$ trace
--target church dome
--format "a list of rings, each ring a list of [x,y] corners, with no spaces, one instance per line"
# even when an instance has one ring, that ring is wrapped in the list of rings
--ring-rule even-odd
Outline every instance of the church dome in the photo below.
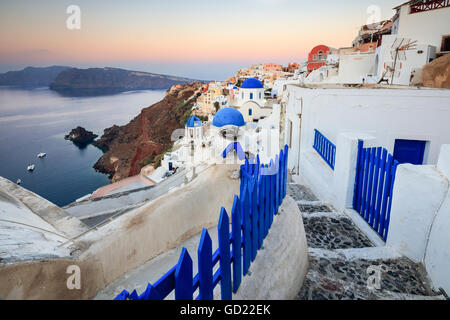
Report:
[[[223,108],[218,111],[215,116],[213,121],[213,125],[216,127],[222,127],[231,125],[240,127],[245,125],[245,122],[242,114],[236,109],[228,107],[229,108]]]
[[[263,89],[264,87],[262,83],[262,82],[255,78],[249,78],[244,81],[241,86],[242,89]]]
[[[198,117],[194,116],[193,116],[187,121],[186,126],[189,127],[198,127],[202,126],[202,122],[201,121]]]

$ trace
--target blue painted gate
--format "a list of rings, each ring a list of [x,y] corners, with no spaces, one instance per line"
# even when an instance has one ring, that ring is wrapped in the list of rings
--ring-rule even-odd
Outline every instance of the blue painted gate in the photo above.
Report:
[[[396,171],[399,164],[387,150],[380,147],[376,148],[363,148],[363,141],[359,142],[358,150],[353,207],[376,232],[386,241],[389,229],[390,214],[392,201],[392,197]]]

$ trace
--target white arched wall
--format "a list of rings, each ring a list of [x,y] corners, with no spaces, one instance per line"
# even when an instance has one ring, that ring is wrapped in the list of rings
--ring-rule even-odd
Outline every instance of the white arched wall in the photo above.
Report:
[[[253,120],[259,120],[261,116],[261,108],[259,104],[253,101],[249,101],[245,103],[244,103],[240,109],[240,111],[244,117],[244,121],[247,122],[253,122]],[[250,116],[250,110],[252,111]]]

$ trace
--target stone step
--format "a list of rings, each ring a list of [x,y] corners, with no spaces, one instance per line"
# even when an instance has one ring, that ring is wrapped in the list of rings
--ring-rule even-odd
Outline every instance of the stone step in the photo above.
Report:
[[[288,194],[296,201],[318,201],[318,199],[317,198],[309,188],[303,185],[293,184],[288,184],[287,187],[287,194]]]
[[[321,213],[333,213],[334,209],[330,206],[324,203],[311,203],[297,202],[299,209],[302,214]]]
[[[352,221],[351,219],[341,214],[319,213],[307,215],[304,220],[304,225],[309,249],[310,248],[318,248],[331,250],[336,249],[363,248],[374,246],[367,236],[360,231]]]
[[[345,250],[333,251],[312,249],[309,255],[310,267],[303,286],[297,298],[302,300],[411,300],[424,298],[440,300],[444,298],[433,291],[423,266],[403,257],[395,257],[396,253],[384,252],[379,248],[373,248],[374,253],[368,254],[369,259],[362,259],[353,253],[346,257]],[[369,278],[373,277],[379,269],[379,286],[370,284]],[[371,249],[360,249],[360,254]],[[376,252],[381,253],[381,258],[376,258]]]

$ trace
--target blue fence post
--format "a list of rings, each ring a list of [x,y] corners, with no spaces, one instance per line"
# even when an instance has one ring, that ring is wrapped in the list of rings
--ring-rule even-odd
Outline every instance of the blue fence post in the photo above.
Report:
[[[193,300],[193,292],[192,288],[193,278],[193,271],[192,260],[186,248],[183,248],[176,268],[175,275],[175,300]]]
[[[231,271],[230,244],[229,218],[225,208],[222,207],[221,210],[218,227],[219,252],[220,258],[220,272],[221,278],[220,282],[221,286],[221,294],[222,300],[232,300]]]
[[[380,218],[382,201],[385,172],[385,166],[386,164],[388,151],[385,149],[383,149],[381,158],[380,163],[380,169],[379,167],[380,175],[378,185],[378,189],[377,200],[375,210],[376,214],[375,215],[374,227],[375,231],[380,232]]]
[[[199,285],[199,300],[213,300],[213,277],[212,254],[212,242],[208,232],[206,229],[203,229],[198,250],[198,263]]]
[[[264,238],[267,236],[269,229],[270,220],[269,222],[270,205],[270,177],[268,174],[268,167],[266,164],[264,167],[264,173],[265,171],[264,178]]]
[[[279,205],[280,207],[282,203],[284,198],[283,192],[283,188],[284,182],[283,184],[284,176],[284,150],[281,150],[280,153],[280,160],[278,173],[279,177]]]
[[[270,211],[269,222],[270,220],[269,228],[271,227],[272,223],[272,218],[275,208],[274,209],[275,199],[275,194],[276,190],[275,185],[275,181],[273,173],[275,169],[275,165],[273,160],[271,160],[269,165],[270,185]]]
[[[366,157],[366,153],[364,149],[362,149],[361,154],[359,166],[359,170],[358,183],[359,181],[358,194],[356,211],[361,214],[362,210],[362,205],[363,193],[364,187],[363,189],[364,181],[364,172]]]
[[[361,160],[363,153],[363,146],[364,142],[361,140],[359,140],[358,145],[357,161],[356,168],[355,182],[353,200],[353,208],[358,211],[358,202],[359,196],[360,190],[359,192],[360,182],[361,161]]]
[[[258,208],[258,249],[261,249],[264,237],[264,228],[265,224],[264,219],[264,178],[262,174],[263,167],[262,165],[259,169],[260,174],[258,177],[258,182],[257,184],[259,205]]]
[[[374,164],[375,158],[376,148],[370,148],[369,172],[368,188],[367,195],[365,209],[365,213],[364,217],[367,222],[369,222],[370,214],[370,208],[371,200],[373,185],[373,177],[375,162]]]
[[[128,300],[131,300],[135,301],[139,300],[139,297],[136,290],[132,290],[134,291],[128,296]]]
[[[251,260],[252,262],[256,259],[258,244],[258,222],[257,199],[257,181],[255,177],[252,177],[251,181],[249,185],[250,201],[250,206],[251,228]]]
[[[380,218],[380,229],[379,233],[383,238],[386,222],[386,216],[388,200],[389,192],[391,181],[391,171],[393,160],[393,155],[389,154],[387,163],[385,169],[385,180],[383,192],[383,197]]]
[[[251,226],[250,215],[250,196],[247,185],[244,189],[243,199],[241,197],[241,211],[243,222],[243,275],[246,275],[250,266],[251,254],[251,243],[250,230]]]
[[[384,241],[388,240],[387,239],[388,234],[389,230],[390,216],[392,202],[393,192],[394,185],[397,168],[399,164],[400,163],[396,160],[395,160],[391,170],[392,170],[391,175],[391,181],[389,193],[389,200],[388,204],[386,221],[384,230],[385,229],[383,237]]]
[[[261,166],[259,154],[257,155],[256,166],[256,171],[255,176],[259,176],[260,174],[260,164]]]
[[[139,298],[141,300],[147,301],[148,300],[162,300],[162,298],[157,290],[149,283],[146,289],[143,293]]]
[[[287,186],[288,170],[288,166],[289,152],[289,148],[287,144],[285,146],[285,158],[284,175],[284,193],[283,197],[286,197],[287,193]]]
[[[240,191],[239,195],[240,197],[243,193],[244,181],[245,178],[244,175],[243,171],[244,173],[244,165],[241,165],[240,168]]]
[[[275,180],[275,206],[274,215],[276,215],[278,211],[278,209],[280,202],[279,195],[280,187],[279,178],[280,166],[279,168],[280,163],[280,159],[279,155],[276,155],[275,158],[275,163],[277,167],[276,169]]]
[[[376,205],[378,188],[379,174],[380,176],[379,171],[381,159],[381,156],[382,148],[380,147],[376,149],[375,161],[374,166],[374,173],[373,188],[370,206],[369,205],[370,211],[370,213],[369,224],[373,227],[371,228],[375,229],[375,225],[374,225],[376,213]]]
[[[235,196],[232,209],[232,240],[233,262],[233,292],[236,293],[241,283],[242,271],[242,262],[241,258],[242,256],[241,252],[242,248],[242,237],[241,210],[240,212],[241,203],[239,197]]]
[[[361,211],[360,213],[363,218],[365,218],[365,211],[367,202],[367,198],[368,182],[369,178],[370,154],[370,150],[369,148],[365,150],[365,160],[364,181],[362,199],[362,206]]]
[[[127,290],[123,290],[120,294],[115,297],[114,300],[127,300],[130,294],[129,293]]]

